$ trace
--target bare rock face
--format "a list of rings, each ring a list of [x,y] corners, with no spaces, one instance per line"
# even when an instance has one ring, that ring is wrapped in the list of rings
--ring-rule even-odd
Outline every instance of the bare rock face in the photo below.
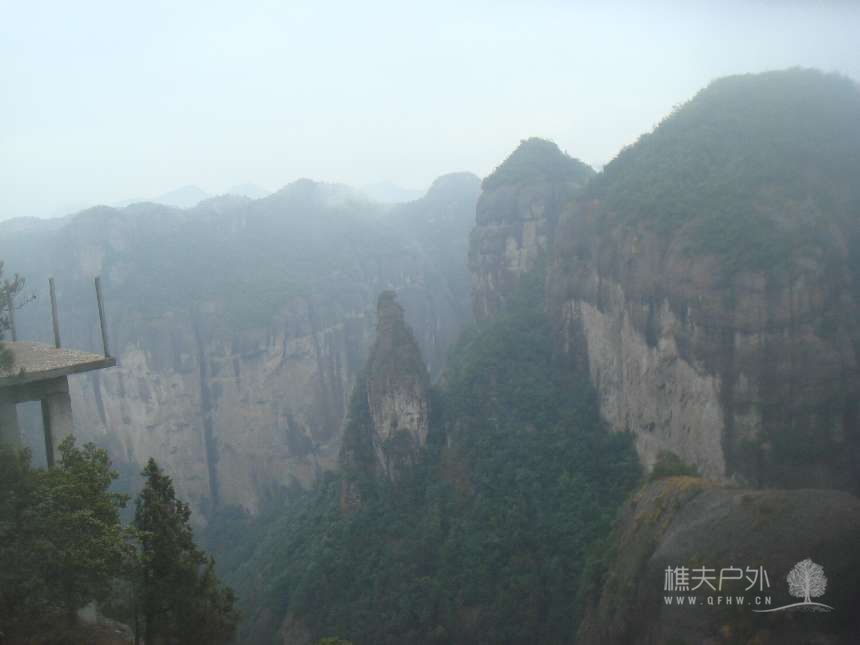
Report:
[[[853,84],[815,73],[798,71],[720,80],[621,155],[589,186],[586,198],[560,216],[547,283],[550,315],[556,326],[561,350],[590,374],[600,393],[602,413],[616,431],[633,431],[642,462],[651,466],[661,450],[671,450],[712,478],[736,480],[753,486],[814,487],[860,490],[860,278],[857,248],[860,240],[860,195],[852,175],[860,171],[856,156],[833,144],[834,139],[860,143],[860,95]]]
[[[418,345],[404,318],[404,312],[393,291],[385,291],[379,296],[377,310],[377,335],[363,376],[356,384],[346,422],[340,456],[340,464],[344,474],[341,493],[341,511],[350,512],[359,506],[366,487],[381,478],[394,482],[419,459],[421,450],[426,444],[430,420],[430,387],[429,376]]]
[[[426,443],[429,426],[429,378],[416,341],[404,318],[404,311],[397,301],[394,292],[386,291],[380,295],[377,310],[377,337],[369,358],[367,384],[368,404],[374,431],[374,445],[380,465],[389,478],[395,478],[398,470],[406,467],[415,460],[418,452]]]
[[[236,505],[255,513],[266,498],[293,484],[309,485],[322,471],[335,467],[339,446],[339,433],[352,381],[372,337],[372,318],[357,304],[353,311],[328,310],[312,299],[298,298],[285,302],[272,324],[231,333],[219,324],[219,306],[213,302],[211,312],[192,315],[171,313],[153,320],[125,319],[125,330],[115,326],[120,367],[72,380],[73,404],[81,438],[108,442],[114,460],[134,464],[148,454],[174,471],[180,492],[200,511],[219,505]]]
[[[860,600],[860,555],[855,547],[860,539],[860,499],[845,492],[816,490],[751,490],[725,487],[698,478],[672,477],[647,484],[622,509],[607,552],[612,555],[599,592],[590,598],[576,641],[587,644],[718,643],[798,644],[803,643],[855,643],[860,637],[860,622],[854,608]],[[805,600],[786,580],[794,567],[808,558],[820,567],[825,583],[816,588],[822,594],[810,599],[832,607],[832,611],[809,611],[813,606],[776,609]],[[676,574],[677,568],[687,568],[686,585]]]
[[[498,312],[521,275],[534,269],[545,259],[558,217],[594,172],[590,167],[565,155],[551,142],[539,139],[530,139],[523,142],[495,172],[484,180],[482,193],[477,205],[476,225],[471,234],[469,254],[469,267],[472,275],[473,307],[476,320],[489,319]]]

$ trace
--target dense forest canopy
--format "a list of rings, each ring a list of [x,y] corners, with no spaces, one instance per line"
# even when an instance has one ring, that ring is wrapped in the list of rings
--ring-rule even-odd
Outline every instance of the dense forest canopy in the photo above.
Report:
[[[491,190],[496,187],[512,183],[524,184],[539,179],[551,181],[564,181],[585,182],[596,173],[590,166],[561,152],[555,143],[539,138],[534,137],[523,141],[512,154],[489,175],[482,181],[482,189]]]
[[[608,219],[645,224],[665,233],[683,227],[690,231],[692,252],[708,252],[733,259],[741,268],[768,269],[781,262],[807,240],[819,240],[828,234],[820,228],[822,212],[849,217],[860,210],[860,101],[860,89],[852,79],[813,70],[793,69],[762,74],[733,76],[717,80],[666,117],[655,130],[621,152],[591,183],[588,194],[606,207]]]

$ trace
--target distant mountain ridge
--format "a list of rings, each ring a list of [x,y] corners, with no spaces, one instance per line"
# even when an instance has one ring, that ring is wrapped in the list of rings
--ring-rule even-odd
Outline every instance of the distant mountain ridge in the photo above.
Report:
[[[360,190],[374,201],[391,204],[400,203],[404,203],[417,200],[425,194],[425,191],[413,189],[407,189],[389,181],[384,181],[361,186]]]
[[[271,191],[252,183],[245,183],[232,186],[222,194],[211,194],[194,185],[188,185],[177,188],[152,198],[137,198],[125,200],[116,203],[115,207],[125,207],[136,203],[149,202],[184,209],[193,207],[206,200],[223,195],[230,195],[246,197],[250,199],[259,199],[270,195]]]
[[[277,191],[272,191],[253,183],[241,183],[233,185],[223,192],[210,193],[195,185],[182,186],[153,197],[135,197],[109,203],[112,208],[125,208],[136,204],[149,203],[182,209],[194,208],[203,202],[224,197],[240,197],[252,200],[262,199],[291,188],[296,183],[309,182],[323,186],[338,186],[342,197],[346,198],[347,193],[351,193],[347,199],[358,201],[369,201],[390,207],[418,200],[425,195],[426,191],[402,188],[391,182],[381,182],[365,185],[358,188],[346,184],[305,179],[299,179],[285,185]],[[104,204],[83,201],[74,206],[58,209],[49,216],[25,216],[0,219],[0,225],[13,220],[17,222],[16,226],[40,226],[39,221],[48,220],[60,220],[64,218]]]

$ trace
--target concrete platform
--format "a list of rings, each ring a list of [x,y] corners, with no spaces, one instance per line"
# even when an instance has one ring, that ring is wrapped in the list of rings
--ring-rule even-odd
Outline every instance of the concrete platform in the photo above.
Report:
[[[47,344],[25,341],[3,341],[3,345],[13,353],[15,359],[11,370],[0,370],[0,388],[49,380],[78,373],[115,366],[116,359],[97,354],[64,348],[57,348]]]
[[[115,359],[101,355],[26,341],[6,342],[2,344],[12,352],[14,359],[11,369],[0,370],[0,444],[19,448],[22,443],[16,408],[17,403],[32,401],[41,401],[43,427],[48,467],[54,466],[56,448],[65,436],[74,433],[74,426],[68,380],[69,375],[115,366]]]

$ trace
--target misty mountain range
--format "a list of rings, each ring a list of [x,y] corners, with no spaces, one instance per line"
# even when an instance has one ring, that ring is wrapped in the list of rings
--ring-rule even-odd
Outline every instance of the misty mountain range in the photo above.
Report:
[[[237,196],[255,200],[269,196],[273,192],[254,183],[243,183],[232,186],[222,193],[210,193],[195,185],[185,185],[153,197],[139,197],[126,199],[110,204],[114,207],[122,208],[139,203],[151,203],[183,209],[191,208],[206,200],[224,196]],[[367,199],[382,204],[397,204],[418,200],[425,191],[404,188],[390,181],[382,181],[363,185],[355,191]],[[56,210],[49,219],[60,217],[86,210],[87,206],[82,203]],[[12,217],[11,219],[32,219],[28,217],[20,218]]]
[[[860,1],[353,3],[189,0],[171,3],[9,2],[2,7],[0,124],[0,645],[859,645],[860,634]]]
[[[827,592],[833,606],[852,608],[860,598],[860,499],[860,186],[860,90],[852,80],[809,70],[789,70],[715,80],[598,172],[543,139],[526,139],[483,181],[470,173],[443,174],[421,198],[391,205],[347,185],[298,180],[260,199],[182,189],[170,199],[203,200],[186,209],[147,201],[120,208],[100,206],[57,220],[12,220],[0,223],[0,258],[25,277],[36,300],[19,311],[19,337],[47,340],[52,332],[46,278],[56,276],[63,337],[68,346],[94,350],[100,342],[91,278],[101,274],[117,368],[74,377],[70,390],[80,439],[104,445],[120,474],[120,488],[138,490],[141,463],[153,456],[170,475],[226,579],[238,592],[245,619],[240,634],[243,644],[308,645],[333,634],[356,643],[570,643],[659,643],[663,642],[854,643],[860,636],[858,617],[847,611],[832,622],[798,622],[780,615],[760,621],[722,607],[684,619],[657,598],[664,569],[682,562],[720,566],[764,563],[776,582],[800,559],[811,557],[839,575]],[[41,439],[37,408],[21,406],[22,425],[37,458]]]

